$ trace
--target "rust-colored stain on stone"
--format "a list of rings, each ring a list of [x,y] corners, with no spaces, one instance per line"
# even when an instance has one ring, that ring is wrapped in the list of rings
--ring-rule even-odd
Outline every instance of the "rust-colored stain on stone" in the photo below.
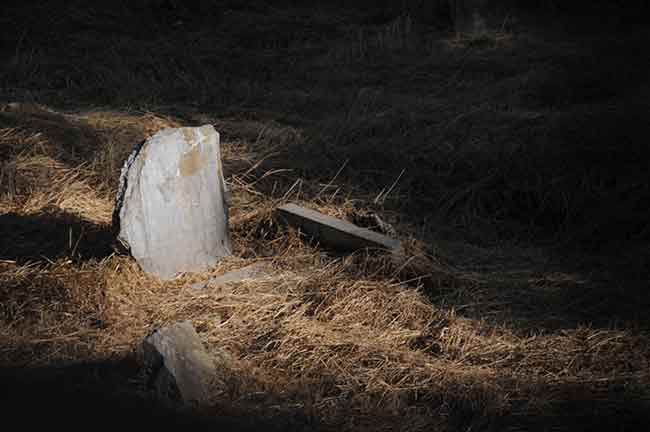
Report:
[[[191,128],[189,128],[185,127],[180,129],[184,136],[185,140],[190,146],[194,146],[198,138],[196,132]]]
[[[202,152],[200,143],[198,142],[199,138],[190,128],[183,128],[183,133],[185,136],[186,140],[191,147],[189,151],[182,156],[179,165],[179,170],[182,177],[191,176],[200,170],[208,160],[208,152]]]

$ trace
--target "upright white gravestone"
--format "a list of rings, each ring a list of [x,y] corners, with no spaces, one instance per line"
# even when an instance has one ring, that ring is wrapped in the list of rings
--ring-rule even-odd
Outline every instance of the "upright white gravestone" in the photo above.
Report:
[[[232,254],[228,225],[227,187],[224,179],[220,152],[219,133],[210,125],[200,126],[163,129],[137,147],[130,156],[122,169],[114,216],[114,223],[118,232],[118,239],[127,247],[142,269],[163,279],[170,279],[181,272],[192,272],[205,270],[225,256]]]

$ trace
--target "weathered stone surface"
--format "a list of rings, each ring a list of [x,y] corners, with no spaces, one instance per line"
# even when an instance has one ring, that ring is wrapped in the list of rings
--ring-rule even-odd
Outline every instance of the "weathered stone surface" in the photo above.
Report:
[[[300,228],[302,232],[328,246],[343,250],[355,250],[367,248],[374,248],[387,249],[393,251],[400,248],[400,241],[367,229],[359,227],[351,223],[291,203],[278,208],[279,216],[289,225]]]
[[[190,286],[191,288],[200,289],[210,286],[217,286],[233,282],[239,282],[251,279],[259,279],[270,276],[269,274],[261,264],[254,264],[227,272],[225,274],[208,279],[210,280],[195,283]]]
[[[210,400],[217,371],[213,357],[209,355],[203,346],[193,326],[188,322],[183,322],[174,325],[156,330],[143,341],[139,351],[140,359],[146,370],[149,383],[156,391],[160,395],[173,401],[178,401],[188,404],[207,404]]]
[[[223,175],[219,143],[219,135],[210,124],[197,128],[172,128],[162,130],[139,146],[127,160],[122,170],[114,217],[119,240],[129,248],[131,253],[145,271],[152,273],[163,279],[169,279],[181,272],[202,271],[213,265],[221,258],[231,253],[228,223],[227,187]]]

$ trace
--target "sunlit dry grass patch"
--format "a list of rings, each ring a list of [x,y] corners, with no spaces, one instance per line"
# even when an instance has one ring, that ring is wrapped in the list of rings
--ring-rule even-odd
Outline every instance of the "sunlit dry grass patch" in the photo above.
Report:
[[[647,336],[630,330],[581,326],[548,333],[518,330],[506,317],[519,285],[505,287],[495,298],[493,287],[497,280],[450,266],[443,257],[431,255],[432,249],[414,240],[405,242],[406,255],[398,259],[372,254],[329,254],[274,219],[275,206],[297,198],[305,205],[331,215],[352,220],[360,207],[345,196],[323,199],[337,181],[291,183],[288,172],[256,162],[255,149],[281,147],[297,133],[258,125],[248,136],[232,130],[224,144],[225,164],[234,159],[228,179],[233,192],[231,227],[236,254],[205,274],[192,274],[165,283],[143,273],[129,257],[116,255],[111,248],[110,219],[114,178],[105,174],[120,166],[132,144],[163,127],[180,125],[177,121],[152,115],[99,112],[73,115],[73,121],[94,131],[96,151],[91,164],[80,159],[75,166],[53,135],[39,134],[15,127],[2,129],[5,167],[12,166],[12,177],[3,176],[3,224],[12,243],[2,249],[2,352],[4,364],[38,364],[129,355],[145,335],[155,327],[183,320],[191,320],[206,346],[227,350],[235,359],[226,393],[217,401],[222,410],[259,412],[268,415],[299,415],[324,428],[375,430],[451,428],[496,424],[506,416],[541,416],[562,398],[562,387],[578,383],[595,391],[611,379],[647,382],[649,356]],[[272,271],[268,278],[199,289],[191,287],[192,282],[261,261]],[[547,274],[536,279],[541,290],[573,285],[569,275]],[[613,410],[617,403],[616,395],[604,394]],[[407,227],[397,226],[402,235],[408,235]],[[555,388],[554,392],[540,393],[540,388]]]

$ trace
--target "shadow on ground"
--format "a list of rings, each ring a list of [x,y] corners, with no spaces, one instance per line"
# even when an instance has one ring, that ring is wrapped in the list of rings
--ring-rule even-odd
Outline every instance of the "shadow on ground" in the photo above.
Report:
[[[619,249],[617,256],[610,253],[601,255],[556,249],[507,248],[485,249],[464,244],[443,242],[440,247],[454,271],[451,278],[447,276],[425,280],[425,292],[435,303],[454,308],[457,313],[468,318],[487,321],[495,325],[504,325],[521,334],[556,332],[577,327],[646,329],[650,328],[647,311],[650,306],[650,296],[647,289],[647,281],[650,276],[650,256],[645,245],[630,245]]]
[[[28,214],[6,213],[0,215],[0,236],[3,240],[0,249],[0,260],[14,261],[19,264],[30,262],[46,260],[52,261],[59,258],[68,257],[78,260],[100,259],[106,257],[112,253],[112,244],[114,236],[110,226],[97,224],[70,213],[58,210],[53,210],[42,213],[36,214]]]
[[[251,431],[261,427],[265,430],[275,430],[272,426],[254,418],[248,417],[235,418],[213,415],[209,416],[169,405],[144,392],[138,391],[131,382],[137,372],[137,364],[131,357],[88,363],[60,366],[50,366],[24,369],[20,368],[0,368],[0,395],[3,401],[3,422],[14,420],[23,427],[36,426],[46,422],[48,426],[76,430],[86,429],[100,425],[104,428],[142,427],[165,430],[169,426],[199,430],[228,431]]]
[[[0,105],[0,127],[20,130],[28,134],[41,136],[47,144],[40,146],[40,150],[59,159],[68,166],[73,167],[79,165],[80,161],[85,162],[93,160],[95,154],[98,150],[102,141],[97,131],[91,127],[81,122],[74,122],[62,114],[51,112],[32,104],[10,104],[4,109]],[[16,151],[28,152],[33,150],[28,147]]]
[[[535,391],[553,394],[552,403],[537,406],[533,411],[527,410],[513,413],[505,416],[495,423],[495,430],[522,431],[569,431],[574,432],[585,431],[619,431],[644,430],[650,422],[650,400],[646,391],[640,389],[632,389],[630,383],[621,380],[620,383],[610,382],[590,385],[578,383],[555,386],[542,386]],[[521,404],[535,405],[535,401],[527,400]]]
[[[298,424],[291,419],[270,419],[244,412],[201,413],[172,406],[139,389],[134,383],[138,366],[132,357],[127,357],[86,363],[28,368],[0,368],[0,395],[3,401],[3,421],[16,421],[24,427],[36,426],[47,420],[49,427],[58,426],[71,430],[84,430],[99,423],[105,427],[121,428],[125,425],[151,428],[188,427],[194,430],[233,431],[327,430],[314,425]],[[553,404],[546,406],[536,406],[534,398],[517,400],[515,395],[512,406],[485,423],[468,405],[465,415],[459,411],[464,407],[454,407],[454,417],[449,419],[451,427],[466,431],[478,425],[481,430],[536,431],[616,431],[639,430],[650,421],[650,402],[641,389],[630,389],[630,383],[621,381],[620,387],[609,381],[599,388],[598,383],[584,384],[540,385],[536,387],[530,383],[521,383],[534,394],[553,393]]]

